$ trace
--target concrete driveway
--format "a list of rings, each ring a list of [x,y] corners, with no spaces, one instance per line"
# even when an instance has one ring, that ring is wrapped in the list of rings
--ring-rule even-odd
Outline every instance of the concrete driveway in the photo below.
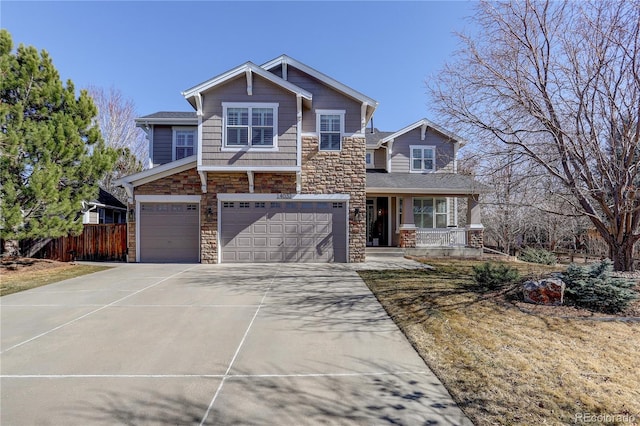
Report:
[[[292,424],[471,424],[349,265],[290,264],[272,265],[196,265],[122,264],[113,269],[1,298],[0,395],[1,425],[132,424],[223,424],[279,425]]]

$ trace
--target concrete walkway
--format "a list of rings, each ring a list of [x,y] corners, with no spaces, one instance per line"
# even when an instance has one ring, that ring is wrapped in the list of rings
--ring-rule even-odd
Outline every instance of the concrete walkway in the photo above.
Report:
[[[282,425],[287,424],[444,424],[471,424],[388,316],[352,268],[341,265],[175,265],[125,264],[109,270],[1,298],[0,392],[0,424],[7,425],[220,424]]]

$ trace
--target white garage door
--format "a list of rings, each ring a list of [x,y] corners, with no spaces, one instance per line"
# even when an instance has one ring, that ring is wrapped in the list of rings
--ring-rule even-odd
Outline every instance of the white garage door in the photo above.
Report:
[[[199,205],[195,203],[140,203],[140,234],[139,238],[140,248],[140,262],[199,262]]]
[[[346,262],[347,252],[346,246],[347,236],[346,202],[282,201],[274,202],[224,201],[221,207],[221,236],[222,262],[232,263],[239,262]]]

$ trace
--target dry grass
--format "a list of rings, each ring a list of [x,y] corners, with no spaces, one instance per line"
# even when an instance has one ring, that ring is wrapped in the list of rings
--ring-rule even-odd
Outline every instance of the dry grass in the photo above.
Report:
[[[83,265],[72,263],[55,262],[46,260],[36,259],[19,259],[11,261],[3,261],[0,270],[0,296],[6,295],[38,287],[60,281],[104,270],[110,268],[105,266]]]
[[[640,420],[640,370],[638,363],[640,352],[640,322],[605,322],[582,318],[566,319],[551,316],[547,313],[525,313],[500,295],[477,292],[471,279],[471,266],[481,262],[465,261],[427,262],[435,267],[435,271],[363,271],[361,275],[386,309],[472,421],[477,425],[516,424],[526,425],[583,423],[587,414],[591,424],[638,424]],[[515,263],[522,274],[540,274],[550,270],[543,266]]]

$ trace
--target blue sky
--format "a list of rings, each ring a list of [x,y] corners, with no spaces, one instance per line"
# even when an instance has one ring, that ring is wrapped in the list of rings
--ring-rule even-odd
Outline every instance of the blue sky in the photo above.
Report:
[[[184,90],[249,60],[259,65],[284,53],[377,100],[380,104],[375,116],[375,126],[383,130],[397,130],[423,117],[435,119],[428,107],[425,81],[439,70],[457,48],[457,41],[452,32],[464,30],[468,24],[465,18],[473,12],[474,3],[468,1],[358,2],[205,2],[97,1],[53,2],[11,1],[1,0],[0,5],[0,25],[10,31],[16,46],[21,43],[48,50],[63,80],[71,79],[78,89],[93,85],[106,88],[114,87],[133,100],[140,116],[159,111],[187,111],[191,109],[180,93]]]

